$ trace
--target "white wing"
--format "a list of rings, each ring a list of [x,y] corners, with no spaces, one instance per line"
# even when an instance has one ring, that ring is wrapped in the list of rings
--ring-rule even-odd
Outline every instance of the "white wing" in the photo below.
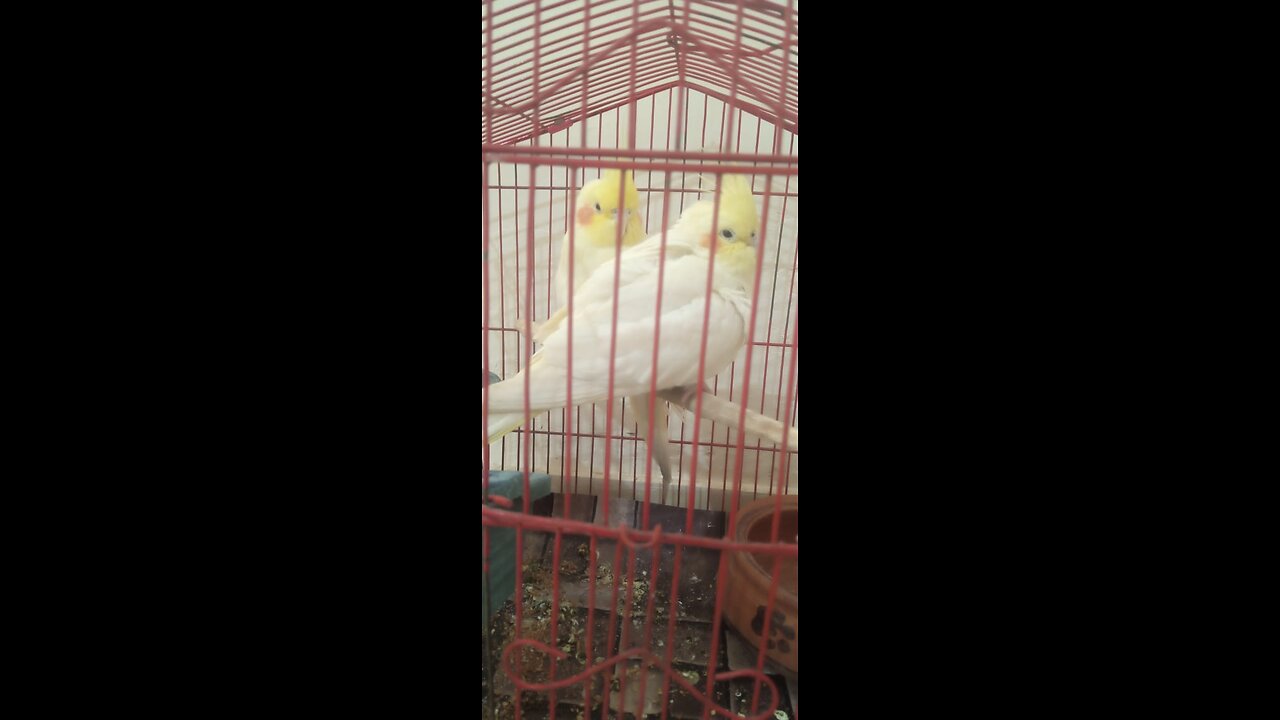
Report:
[[[652,238],[624,252],[619,275],[613,397],[646,394],[652,375],[656,328],[660,326],[657,389],[694,384],[719,372],[732,361],[746,339],[746,325],[749,302],[739,287],[714,287],[707,313],[707,254],[681,242],[667,242],[660,324],[655,319],[660,238]],[[613,336],[613,260],[600,266],[574,296],[572,369],[574,405],[609,398],[610,347]],[[569,373],[569,322],[564,322],[548,337],[530,365],[530,406],[534,410],[565,406],[567,398],[566,379]],[[515,412],[523,410],[523,378],[520,374],[490,388],[490,413]],[[708,331],[706,363],[701,378],[698,372],[705,313]]]

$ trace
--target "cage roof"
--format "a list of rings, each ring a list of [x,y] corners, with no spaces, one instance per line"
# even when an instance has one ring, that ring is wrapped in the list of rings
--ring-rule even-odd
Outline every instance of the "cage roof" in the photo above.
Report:
[[[792,132],[797,132],[797,0],[776,3],[765,0],[607,0],[599,3],[580,0],[542,0],[539,8],[533,0],[483,0],[482,142],[495,145],[511,145],[548,132],[555,132],[583,119],[630,103],[633,86],[636,100],[673,87],[685,87],[718,99]]]

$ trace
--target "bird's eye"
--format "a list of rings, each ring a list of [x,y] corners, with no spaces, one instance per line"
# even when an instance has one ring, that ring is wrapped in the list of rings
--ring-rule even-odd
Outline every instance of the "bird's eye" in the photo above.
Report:
[[[734,238],[734,234],[732,230],[728,229],[723,229],[720,233],[721,236],[726,239],[730,239],[730,240]]]
[[[597,212],[601,212],[602,211],[602,207],[599,203],[595,203],[594,208]]]

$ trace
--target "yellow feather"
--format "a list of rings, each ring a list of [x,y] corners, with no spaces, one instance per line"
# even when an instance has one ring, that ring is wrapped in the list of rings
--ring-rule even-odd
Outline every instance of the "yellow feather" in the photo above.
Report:
[[[623,209],[631,212],[622,239],[623,247],[630,247],[644,240],[646,236],[643,225],[638,215],[639,197],[634,181],[633,172],[629,170],[624,173],[617,169],[605,169],[598,180],[583,188],[584,200],[589,203],[598,203],[603,211],[603,216],[598,216],[589,223],[578,225],[584,241],[598,247],[613,246],[616,242],[616,230],[601,220],[615,209],[621,182],[624,200]]]

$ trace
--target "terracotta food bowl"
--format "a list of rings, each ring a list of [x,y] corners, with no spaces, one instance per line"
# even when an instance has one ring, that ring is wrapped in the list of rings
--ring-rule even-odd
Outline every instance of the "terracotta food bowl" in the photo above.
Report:
[[[732,552],[728,568],[728,595],[726,607],[726,619],[744,638],[758,649],[760,645],[775,557],[766,553]],[[798,673],[797,559],[784,557],[781,561],[779,584],[767,638],[767,657],[782,667]],[[758,500],[744,507],[740,512],[734,539],[739,542],[770,542],[776,497]],[[779,525],[778,542],[796,543],[798,531],[798,496],[784,496],[781,502],[782,507]]]

